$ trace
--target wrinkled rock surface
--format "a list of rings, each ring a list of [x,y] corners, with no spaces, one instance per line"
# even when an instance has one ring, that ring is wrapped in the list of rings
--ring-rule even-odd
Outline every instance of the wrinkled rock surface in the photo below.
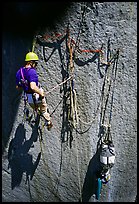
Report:
[[[31,37],[14,36],[5,32],[3,36],[3,60],[2,102],[2,130],[3,136],[2,175],[2,202],[77,202],[81,201],[88,202],[95,202],[97,201],[94,195],[95,185],[93,174],[98,165],[99,158],[97,152],[97,146],[99,139],[101,108],[97,109],[102,92],[102,88],[104,80],[105,70],[106,66],[98,67],[98,56],[94,53],[80,53],[76,51],[73,58],[74,66],[74,87],[77,97],[77,111],[79,120],[76,126],[77,130],[70,127],[67,118],[67,112],[70,102],[68,95],[69,81],[63,85],[59,86],[47,95],[47,101],[50,113],[52,113],[53,129],[48,131],[42,118],[38,124],[33,123],[34,115],[31,120],[33,126],[27,121],[23,121],[24,101],[22,97],[22,93],[15,90],[15,75],[17,70],[24,62],[24,57],[27,52],[32,49],[32,41]],[[65,32],[69,22],[70,36],[76,42],[78,35],[80,40],[79,45],[80,49],[100,49],[103,43],[104,59],[106,61],[106,54],[109,37],[111,48],[113,54],[119,49],[119,57],[114,92],[111,126],[111,132],[116,154],[115,163],[111,170],[111,177],[109,182],[102,186],[100,198],[100,202],[134,202],[137,194],[137,2],[77,2],[70,5],[65,12],[62,18],[57,18],[53,27],[46,27],[36,30],[37,35],[37,39],[34,50],[40,58],[37,70],[39,76],[39,80],[45,92],[49,91],[63,80],[71,72],[68,66],[69,54],[67,48]],[[109,114],[112,91],[108,100],[108,109],[106,112],[105,124],[107,125]],[[46,38],[53,35],[57,33],[63,34],[56,39]],[[33,113],[32,109],[27,105],[31,117]]]

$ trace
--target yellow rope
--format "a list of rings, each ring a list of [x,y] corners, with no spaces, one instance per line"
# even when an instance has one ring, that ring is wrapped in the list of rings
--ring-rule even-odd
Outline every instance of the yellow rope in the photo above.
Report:
[[[75,90],[73,90],[74,94],[74,113],[76,124],[80,123],[79,122],[79,120],[77,112],[77,95]]]
[[[72,122],[75,128],[75,126],[77,121],[76,122],[77,117],[76,119],[77,114],[76,116],[77,111],[76,109],[77,107],[75,97],[76,97],[76,93],[72,86],[72,80],[74,79],[71,79],[70,82],[70,97],[71,107],[70,112],[71,110],[70,115],[70,119]],[[73,55],[73,43],[72,45],[71,40],[69,36],[68,37],[68,45],[70,58],[69,60],[69,64],[70,74],[73,75],[74,70]]]
[[[33,53],[35,48],[36,42],[36,36],[33,40],[32,47],[32,51]]]
[[[48,172],[50,178],[51,177],[51,173],[48,165],[46,161],[46,156],[44,155],[44,150],[48,149],[46,148],[46,145],[45,142],[43,142],[44,140],[42,141],[43,138],[41,138],[42,135],[39,134],[40,149],[41,149],[42,159],[44,166],[45,171]],[[51,184],[53,186],[52,181]],[[43,125],[44,128],[44,125]],[[43,150],[43,149],[45,149]]]
[[[91,121],[87,122],[84,121],[80,119],[79,115],[78,117],[78,120],[84,124],[86,125],[90,125],[95,122],[97,114],[99,109],[100,104],[100,102],[98,106],[94,117]]]
[[[72,80],[74,79],[71,79],[70,82],[70,99],[71,103],[70,106],[71,104],[70,120],[73,126],[76,127],[76,124],[78,124],[77,106],[77,98],[76,91],[73,89],[72,84]],[[70,67],[70,74],[72,74],[72,76],[74,71],[73,56],[73,45],[72,47],[71,42],[69,38],[68,41],[69,39],[68,43],[70,58],[69,69]],[[75,139],[75,146],[76,146],[75,148],[77,152],[76,156],[77,160],[77,165],[78,171],[77,169],[78,175],[78,182],[79,188],[80,200],[81,198],[81,187],[80,174],[78,153],[77,144],[76,137]]]
[[[74,76],[71,76],[65,80],[57,85],[51,89],[49,90],[51,91],[47,91],[46,94],[46,95],[50,93],[54,90],[60,86],[65,83],[73,77]]]
[[[71,105],[70,103],[71,107],[71,113],[70,118],[72,121],[75,127],[74,113],[74,109],[73,96],[72,89],[71,80],[70,82],[70,88],[71,86],[70,91],[70,95]]]
[[[76,154],[77,162],[77,166],[78,170],[77,168],[78,176],[78,181],[79,189],[79,193],[81,201],[82,203],[82,196],[81,183],[80,174],[79,161],[78,152],[77,143],[77,139],[75,136],[75,148],[77,153]],[[76,133],[76,135],[77,135],[77,134]]]
[[[131,24],[133,16],[133,5],[134,7],[133,2],[130,2],[130,26],[131,28]]]

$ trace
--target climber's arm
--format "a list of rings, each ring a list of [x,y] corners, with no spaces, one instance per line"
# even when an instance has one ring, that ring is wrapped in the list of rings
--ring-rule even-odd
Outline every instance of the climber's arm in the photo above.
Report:
[[[35,82],[30,82],[30,87],[33,92],[37,93],[42,97],[44,97],[44,92],[42,92],[36,84]]]

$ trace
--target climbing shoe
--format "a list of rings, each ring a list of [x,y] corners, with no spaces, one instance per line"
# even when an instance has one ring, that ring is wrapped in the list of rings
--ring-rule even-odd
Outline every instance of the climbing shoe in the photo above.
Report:
[[[51,121],[48,121],[47,123],[47,127],[48,131],[50,131],[53,125]]]

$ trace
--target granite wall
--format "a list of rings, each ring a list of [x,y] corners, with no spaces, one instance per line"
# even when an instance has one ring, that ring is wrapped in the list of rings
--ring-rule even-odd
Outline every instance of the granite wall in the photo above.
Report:
[[[68,5],[59,5],[51,4],[46,6],[47,13],[52,14],[58,5],[60,9],[54,19],[45,20],[49,15],[44,14],[46,3],[43,7],[35,7],[38,12],[38,18],[37,25],[34,23],[29,35],[24,34],[22,26],[13,27],[8,24],[4,29],[3,36],[2,63],[2,137],[3,144],[2,167],[2,202],[9,202],[116,202],[134,202],[137,194],[137,2],[73,2]],[[39,76],[39,80],[46,93],[47,101],[52,118],[53,124],[51,131],[48,131],[42,118],[36,120],[32,110],[27,103],[27,107],[29,112],[30,120],[24,117],[24,101],[21,92],[15,91],[15,74],[20,65],[24,64],[25,53],[32,49],[32,45],[39,58],[37,70]],[[102,122],[107,131],[109,120],[112,139],[115,149],[115,163],[111,170],[111,178],[107,184],[103,184],[99,200],[96,199],[95,194],[97,189],[96,182],[97,173],[100,165],[99,158],[98,144],[103,134],[102,127]],[[74,68],[70,68],[70,56],[68,48],[68,42],[67,27],[69,32],[69,36],[72,41],[72,45],[74,50],[73,61]],[[24,13],[22,8],[31,9],[31,5],[25,4],[21,5],[16,5],[18,12]],[[73,74],[73,85],[69,79],[65,83],[58,85],[63,81],[67,79]],[[85,52],[85,50],[97,50],[100,49],[103,51],[103,57],[101,52]],[[113,57],[111,65],[107,67],[106,62]],[[35,42],[33,45],[33,37],[35,37]],[[119,51],[119,55],[116,60],[116,56]],[[70,97],[72,93],[74,98]],[[30,26],[26,25],[26,29]]]

